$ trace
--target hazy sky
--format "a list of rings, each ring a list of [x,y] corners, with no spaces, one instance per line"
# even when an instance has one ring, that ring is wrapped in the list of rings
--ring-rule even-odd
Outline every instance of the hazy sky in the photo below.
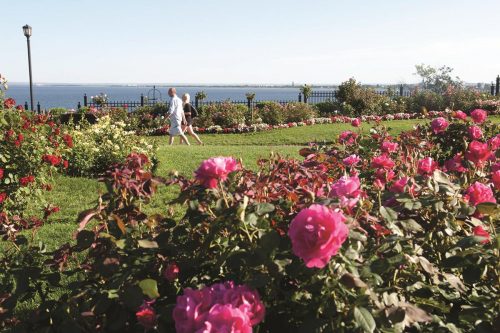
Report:
[[[415,83],[414,64],[424,63],[436,66],[445,64],[455,68],[455,73],[467,82],[489,82],[500,73],[500,0],[309,0],[305,1],[283,0],[177,0],[0,0],[1,21],[0,44],[0,71],[12,82],[28,81],[26,43],[21,27],[27,23],[33,27],[32,53],[35,82],[74,83],[289,83],[338,83],[353,76],[364,83]]]

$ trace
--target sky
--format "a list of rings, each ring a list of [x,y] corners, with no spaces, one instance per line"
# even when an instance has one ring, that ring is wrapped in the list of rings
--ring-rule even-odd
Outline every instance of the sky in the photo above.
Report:
[[[196,0],[0,0],[1,21],[0,72],[12,82],[28,82],[26,41],[21,28],[26,23],[34,27],[31,42],[34,81],[38,83],[208,83],[229,84],[336,84],[353,77],[364,83],[416,83],[415,64],[425,63],[434,66],[446,65],[455,69],[454,73],[467,82],[491,82],[500,72],[500,0],[310,0],[305,1],[285,0]]]

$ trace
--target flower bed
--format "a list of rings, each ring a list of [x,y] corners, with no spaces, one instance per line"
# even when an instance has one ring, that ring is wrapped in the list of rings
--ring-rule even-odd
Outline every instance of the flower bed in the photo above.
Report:
[[[247,125],[241,125],[234,127],[230,127],[224,128],[220,126],[211,126],[206,128],[200,127],[194,127],[195,131],[202,134],[225,134],[248,133],[272,130],[305,126],[309,126],[321,124],[328,124],[343,123],[350,124],[354,119],[358,119],[364,122],[375,122],[397,120],[422,119],[432,119],[436,117],[449,116],[455,112],[447,110],[448,111],[430,111],[425,114],[421,113],[402,113],[390,114],[382,116],[372,115],[366,115],[356,118],[344,116],[338,116],[315,118],[302,122],[292,122],[284,124],[274,125],[263,124]],[[168,135],[169,126],[164,126],[159,128],[147,131],[144,133],[147,135],[157,136]],[[490,111],[490,115],[500,114],[498,111]]]
[[[376,125],[368,135],[345,130],[334,145],[309,147],[301,150],[303,161],[285,159],[278,156],[260,161],[257,173],[246,168],[232,157],[217,157],[204,161],[196,171],[194,180],[174,175],[169,180],[156,177],[148,170],[149,159],[143,154],[131,154],[125,163],[112,168],[105,179],[108,191],[96,207],[81,214],[75,244],[68,244],[45,256],[35,244],[21,248],[21,253],[0,260],[0,267],[8,276],[0,282],[6,293],[0,301],[3,322],[29,330],[56,329],[69,331],[230,332],[338,332],[443,332],[496,331],[498,318],[498,225],[500,190],[500,127],[488,121],[484,111],[476,110],[468,117],[462,113],[438,113],[432,122],[392,138],[383,125]],[[187,208],[185,215],[177,220],[168,215],[148,215],[141,210],[141,205],[151,199],[159,185],[180,186],[181,192],[173,202]],[[17,300],[40,295],[41,304],[28,320],[17,322],[12,315]],[[61,291],[58,282],[64,274],[75,277],[70,289]],[[55,288],[63,295],[57,300],[46,299],[46,293]],[[33,272],[32,267],[43,263],[45,268]],[[21,277],[26,288],[15,288]]]

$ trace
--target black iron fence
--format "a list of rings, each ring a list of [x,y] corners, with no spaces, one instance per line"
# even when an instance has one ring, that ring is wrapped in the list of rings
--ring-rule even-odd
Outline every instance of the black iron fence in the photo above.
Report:
[[[285,104],[293,102],[302,102],[312,104],[316,104],[324,102],[336,102],[338,90],[315,90],[306,96],[301,91],[296,100],[268,100],[264,101],[246,100],[236,100],[214,101],[199,100],[195,99],[195,106],[200,107],[207,105],[221,104],[226,102],[230,102],[234,104],[241,104],[249,107],[253,107],[260,103],[267,102],[275,102],[281,104]],[[151,101],[141,93],[139,101],[108,101],[104,104],[91,101],[85,93],[83,99],[83,105],[79,101],[76,108],[80,109],[83,107],[90,107],[101,108],[102,106],[111,107],[118,107],[133,111],[140,107],[149,106],[153,106],[161,102],[154,97]],[[405,89],[405,85],[400,85],[398,89],[374,90],[377,94],[394,98],[399,96],[402,97],[411,97],[412,91]],[[496,79],[495,83],[491,82],[490,91],[491,95],[500,96],[500,74]],[[36,106],[36,112],[41,113],[41,106],[39,101]],[[28,111],[28,103],[25,101],[24,108]]]

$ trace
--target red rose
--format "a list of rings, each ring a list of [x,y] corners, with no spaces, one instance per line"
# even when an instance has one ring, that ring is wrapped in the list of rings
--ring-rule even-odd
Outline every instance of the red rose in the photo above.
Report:
[[[4,108],[9,109],[15,106],[16,105],[16,101],[15,100],[11,98],[8,98],[4,100]]]
[[[4,202],[7,196],[8,195],[4,192],[2,193],[0,193],[0,204]]]
[[[26,186],[30,183],[34,182],[35,179],[34,176],[30,175],[31,176],[26,176],[21,178],[20,181],[21,186]]]
[[[480,242],[483,244],[485,244],[489,242],[490,241],[490,237],[489,233],[485,230],[484,230],[482,226],[476,226],[475,228],[474,226],[473,232],[474,236],[480,237],[484,239]]]
[[[4,175],[4,169],[0,168],[0,179],[2,179]]]
[[[156,314],[153,308],[148,304],[143,304],[140,308],[136,313],[136,317],[138,322],[144,327],[148,329],[153,328],[156,324]]]
[[[69,148],[72,148],[73,146],[73,141],[71,135],[67,134],[65,134],[64,136],[63,134],[63,139],[66,144]]]
[[[176,263],[171,263],[169,264],[168,264],[163,273],[163,277],[170,282],[172,282],[176,280],[178,276],[179,272],[179,268]]]
[[[476,165],[481,165],[486,161],[492,156],[492,152],[488,149],[488,144],[486,143],[482,143],[478,141],[472,141],[469,145],[468,149],[465,155],[468,160],[472,162]]]

